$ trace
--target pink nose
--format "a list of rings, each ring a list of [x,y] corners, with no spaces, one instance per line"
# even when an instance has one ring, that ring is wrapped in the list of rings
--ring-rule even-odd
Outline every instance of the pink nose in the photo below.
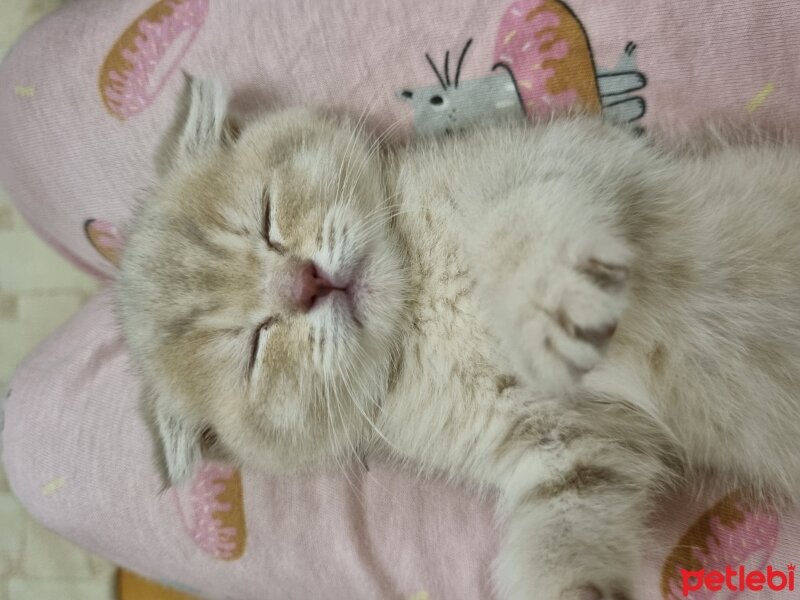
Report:
[[[339,289],[328,280],[324,276],[320,275],[315,265],[311,262],[303,265],[300,269],[295,280],[292,292],[292,298],[297,308],[304,312],[310,310],[318,299],[328,294],[335,289]]]

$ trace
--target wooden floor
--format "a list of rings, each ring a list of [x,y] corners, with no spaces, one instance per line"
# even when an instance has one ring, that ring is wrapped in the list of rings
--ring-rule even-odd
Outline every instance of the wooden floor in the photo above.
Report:
[[[199,600],[195,597],[178,591],[167,589],[125,570],[121,570],[118,575],[117,580],[117,596],[118,600]]]

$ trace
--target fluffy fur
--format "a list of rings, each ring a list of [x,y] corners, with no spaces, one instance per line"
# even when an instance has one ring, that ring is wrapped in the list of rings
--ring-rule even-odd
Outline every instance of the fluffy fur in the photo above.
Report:
[[[504,599],[633,599],[633,581],[650,503],[678,474],[718,473],[726,483],[781,499],[800,496],[797,384],[800,380],[800,156],[795,146],[767,142],[673,153],[595,119],[577,116],[531,126],[494,126],[406,146],[386,147],[351,121],[304,109],[281,111],[230,126],[225,94],[214,82],[190,81],[155,195],[137,211],[130,228],[118,294],[124,329],[144,387],[144,401],[159,440],[169,481],[185,480],[203,453],[253,468],[293,471],[344,465],[369,450],[499,492],[498,516],[507,531],[496,566],[496,583]],[[310,261],[339,291],[318,297],[309,311],[293,300],[299,271]]]

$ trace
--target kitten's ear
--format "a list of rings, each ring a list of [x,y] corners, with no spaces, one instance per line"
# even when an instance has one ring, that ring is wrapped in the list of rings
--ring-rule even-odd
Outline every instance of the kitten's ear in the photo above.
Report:
[[[199,158],[232,141],[238,136],[239,124],[229,113],[229,92],[219,80],[196,78],[184,72],[184,88],[173,123],[161,144],[158,163],[160,175],[165,175],[177,164]]]
[[[227,91],[219,81],[211,79],[199,79],[185,73],[186,86],[183,101],[186,106],[186,115],[182,130],[178,139],[178,152],[189,157],[195,157],[213,150],[223,142],[223,138],[228,109],[229,95]]]
[[[143,403],[148,421],[155,436],[159,449],[158,462],[165,488],[183,483],[192,477],[202,457],[202,429],[190,423],[187,419],[180,417],[170,405],[151,387],[144,391]]]

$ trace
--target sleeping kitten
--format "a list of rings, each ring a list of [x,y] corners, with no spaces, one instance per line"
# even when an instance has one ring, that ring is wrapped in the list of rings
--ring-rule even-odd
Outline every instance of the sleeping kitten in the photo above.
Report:
[[[154,196],[138,210],[130,227],[118,295],[123,324],[171,483],[186,480],[204,453],[249,468],[291,472],[340,465],[370,451],[499,491],[498,515],[507,531],[496,566],[496,585],[504,599],[630,599],[653,497],[680,475],[709,471],[764,496],[793,499],[800,495],[800,443],[797,394],[800,366],[800,151],[788,145],[723,146],[702,152],[671,153],[595,119],[577,116],[533,126],[497,126],[388,149],[350,121],[305,109],[284,110],[233,125],[220,84],[192,79]]]

